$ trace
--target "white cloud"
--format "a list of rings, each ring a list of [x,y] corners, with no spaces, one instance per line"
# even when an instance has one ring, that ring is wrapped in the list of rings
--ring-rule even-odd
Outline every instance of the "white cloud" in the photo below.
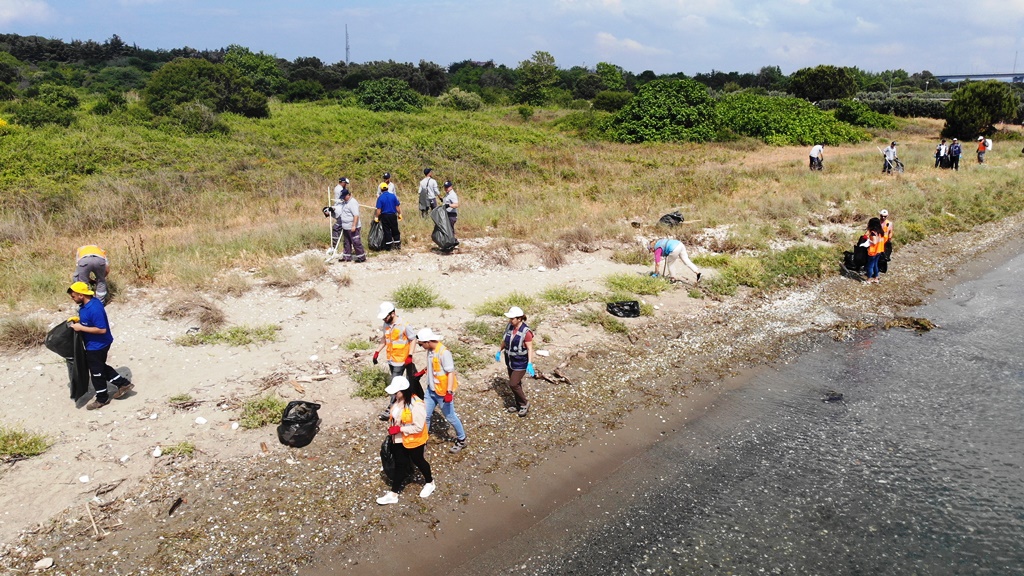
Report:
[[[645,45],[631,39],[626,38],[620,39],[609,33],[605,32],[600,32],[596,34],[595,41],[599,49],[608,52],[647,55],[658,55],[670,53],[668,50]]]
[[[19,21],[45,21],[50,19],[53,15],[53,11],[49,5],[44,1],[38,0],[0,0],[0,25],[4,25]]]
[[[878,31],[879,27],[876,23],[870,22],[858,16],[854,27],[854,31],[861,33],[872,33]]]

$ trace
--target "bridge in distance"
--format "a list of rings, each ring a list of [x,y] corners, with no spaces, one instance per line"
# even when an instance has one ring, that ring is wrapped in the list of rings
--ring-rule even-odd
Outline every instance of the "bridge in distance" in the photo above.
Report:
[[[1013,83],[1019,83],[1024,82],[1024,73],[1012,73],[1000,74],[962,74],[940,75],[933,76],[938,80],[943,81],[974,80],[980,80],[995,79],[1004,80],[1008,79]]]

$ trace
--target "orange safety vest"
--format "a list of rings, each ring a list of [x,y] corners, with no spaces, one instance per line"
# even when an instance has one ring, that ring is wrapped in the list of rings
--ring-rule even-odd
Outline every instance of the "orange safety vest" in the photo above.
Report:
[[[428,430],[425,423],[420,431],[415,433],[409,434],[402,432],[402,443],[405,448],[415,448],[424,445],[427,441],[429,437]],[[412,411],[409,406],[405,406],[402,410],[397,425],[403,426],[413,423]],[[417,396],[413,396],[412,401],[412,405],[423,405],[424,401]],[[425,413],[425,405],[423,408]]]
[[[869,245],[867,249],[868,256],[874,256],[883,253],[885,244],[884,236],[880,236],[874,232],[870,232],[869,235]],[[882,239],[874,243],[870,243],[870,239],[873,237]]]
[[[984,140],[980,141],[979,140],[977,151],[980,152],[985,152],[986,150],[986,146]]]
[[[441,366],[441,356],[447,349],[442,343],[438,342],[437,347],[430,353],[431,371],[435,391],[438,395],[443,396],[447,394],[449,385],[449,378],[451,381],[451,392],[454,393],[458,389],[458,385],[454,371],[450,376],[444,372]]]
[[[883,229],[883,239],[887,242],[892,239],[893,233],[893,226],[891,221],[887,221],[882,225]]]
[[[106,253],[103,249],[96,245],[86,245],[81,247],[77,250],[76,257],[76,261],[87,256],[99,256],[106,259]]]
[[[408,325],[398,317],[394,322],[390,328],[385,329],[385,336],[387,355],[389,361],[396,364],[403,364],[409,355],[410,343],[406,333]]]

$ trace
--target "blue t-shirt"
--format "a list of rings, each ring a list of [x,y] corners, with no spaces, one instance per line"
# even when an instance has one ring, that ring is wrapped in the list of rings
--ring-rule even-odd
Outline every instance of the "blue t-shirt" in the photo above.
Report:
[[[377,197],[376,208],[381,210],[381,214],[393,214],[397,213],[397,208],[400,204],[400,202],[395,194],[390,192],[384,192]]]
[[[661,248],[663,256],[667,256],[675,252],[682,243],[680,241],[673,239],[661,239],[655,243],[655,249]]]
[[[85,350],[101,350],[110,346],[114,340],[110,330],[107,316],[103,305],[100,299],[93,298],[79,308],[79,314],[80,322],[83,326],[106,329],[105,334],[93,334],[85,332],[79,332],[85,344]]]

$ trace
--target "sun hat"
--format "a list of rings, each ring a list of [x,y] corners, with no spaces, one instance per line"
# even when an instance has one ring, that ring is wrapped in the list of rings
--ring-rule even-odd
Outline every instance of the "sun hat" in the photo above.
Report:
[[[91,296],[95,294],[89,287],[86,283],[81,281],[77,281],[72,284],[67,290],[68,295],[72,293],[72,292],[84,295]]]
[[[512,306],[505,314],[506,317],[511,318],[516,318],[520,317],[525,316],[524,312],[521,308],[516,306]]]
[[[429,328],[423,328],[418,332],[417,336],[417,340],[422,341],[438,341],[443,340],[441,336],[435,333]]]
[[[889,214],[887,210],[886,209],[882,209],[879,213],[880,216],[888,216]]]
[[[378,319],[382,320],[390,314],[390,313],[395,311],[395,307],[393,303],[389,302],[382,302],[379,307],[379,310],[377,316]]]
[[[400,391],[408,389],[410,386],[409,380],[404,376],[395,376],[391,381],[391,383],[385,388],[385,392],[389,395],[392,395]]]

